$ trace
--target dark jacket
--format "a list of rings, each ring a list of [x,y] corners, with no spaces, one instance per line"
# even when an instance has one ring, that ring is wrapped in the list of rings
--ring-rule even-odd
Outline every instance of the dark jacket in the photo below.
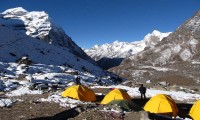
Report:
[[[140,93],[145,94],[146,92],[146,88],[142,86],[142,87],[139,88]]]
[[[76,84],[80,85],[81,84],[80,81],[80,77],[78,77],[74,80],[76,80]]]

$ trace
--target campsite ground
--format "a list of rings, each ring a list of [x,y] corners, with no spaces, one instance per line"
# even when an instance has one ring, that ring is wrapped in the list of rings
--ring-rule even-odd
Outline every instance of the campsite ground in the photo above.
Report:
[[[120,120],[124,119],[125,120],[139,120],[144,112],[142,111],[136,112],[136,111],[124,113],[125,114],[118,113],[112,112],[114,111],[105,110],[105,106],[97,104],[99,100],[100,102],[103,98],[103,95],[100,95],[97,97],[98,99],[96,104],[90,104],[78,105],[78,106],[74,108],[66,107],[62,107],[57,103],[51,102],[53,103],[46,102],[42,102],[38,101],[38,99],[43,98],[47,98],[49,95],[49,93],[45,93],[45,94],[38,95],[40,94],[34,95],[26,95],[15,97],[13,97],[19,99],[19,101],[17,102],[12,106],[8,108],[0,108],[0,120],[25,120],[29,119],[34,120],[64,120],[68,119],[73,120],[81,120],[85,119],[90,120],[96,119],[94,120],[107,120],[111,119]],[[180,116],[184,118],[188,112],[191,106],[191,104],[186,104],[179,102],[181,101],[176,101],[179,108],[179,116]],[[135,103],[141,107],[143,107],[148,100],[142,101],[138,98],[134,98],[133,101]],[[93,90],[97,93],[101,93],[106,94],[109,90],[110,89],[102,88],[96,88]]]

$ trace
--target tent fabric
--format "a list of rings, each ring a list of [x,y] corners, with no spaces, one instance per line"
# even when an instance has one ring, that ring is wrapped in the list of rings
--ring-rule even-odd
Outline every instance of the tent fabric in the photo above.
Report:
[[[72,86],[68,88],[63,92],[62,93],[61,95],[64,97],[67,97],[76,99],[82,101],[92,101],[90,102],[96,101],[96,97],[94,92],[90,89],[82,85],[75,85],[73,86]]]
[[[102,104],[107,104],[113,100],[131,100],[131,98],[126,91],[119,89],[115,89],[111,91],[104,97],[104,98],[101,103]]]
[[[200,100],[199,100],[195,102],[190,111],[189,114],[194,120],[200,120]]]
[[[170,96],[163,94],[159,94],[153,97],[145,104],[144,109],[144,110],[149,112],[152,113],[156,113],[161,114],[168,115],[176,117],[178,112],[178,109],[175,102]]]
[[[134,103],[130,100],[113,100],[107,104],[111,105],[115,105],[119,106],[122,110],[127,111],[133,111],[131,110],[135,111],[138,111],[142,109],[140,108]]]

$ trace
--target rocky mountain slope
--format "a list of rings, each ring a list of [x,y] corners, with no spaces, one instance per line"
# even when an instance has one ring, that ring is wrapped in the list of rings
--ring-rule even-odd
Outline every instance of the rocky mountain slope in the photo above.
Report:
[[[142,51],[146,47],[152,47],[154,46],[165,37],[167,37],[170,33],[171,32],[166,33],[162,33],[156,30],[153,31],[153,32],[146,35],[143,40],[134,42],[120,42],[116,41],[110,44],[104,44],[100,46],[96,45],[90,49],[83,50],[88,54],[88,55],[98,62],[98,63],[102,68],[106,69],[119,65],[123,59],[129,57]]]
[[[199,53],[200,53],[199,49],[200,45],[200,11],[198,11],[195,15],[188,20],[176,29],[176,31],[172,33],[167,37],[165,38],[153,47],[147,48],[146,47],[144,51],[139,52],[139,53],[124,60],[120,66],[112,69],[111,71],[113,71],[116,73],[120,74],[121,76],[125,76],[129,78],[129,79],[142,80],[143,78],[147,79],[158,80],[166,80],[167,77],[169,81],[174,82],[178,82],[181,84],[190,83],[194,80],[195,82],[199,83],[200,74],[198,72],[200,64],[200,58]]]
[[[39,12],[40,11],[35,11],[29,12],[21,7],[19,7],[15,8],[9,9],[0,14],[0,25],[3,26],[7,27],[16,31],[18,31],[26,33],[27,35],[37,39],[39,39],[53,45],[64,47],[69,49],[69,51],[81,58],[82,58],[91,62],[94,64],[96,63],[91,59],[91,58],[87,56],[81,48],[73,42],[71,38],[65,34],[64,30],[60,27],[54,24],[48,14],[43,11]]]

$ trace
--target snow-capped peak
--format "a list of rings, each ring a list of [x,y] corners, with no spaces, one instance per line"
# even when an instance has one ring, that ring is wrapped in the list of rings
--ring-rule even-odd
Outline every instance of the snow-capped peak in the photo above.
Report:
[[[119,41],[117,40],[112,43],[115,44],[119,43]]]
[[[1,13],[4,15],[3,18],[12,19],[18,19],[24,22],[21,24],[24,24],[26,30],[26,34],[30,36],[35,38],[37,37],[41,39],[42,39],[46,36],[49,35],[50,30],[52,29],[51,22],[50,22],[48,14],[43,11],[39,12],[37,11],[29,12],[22,8],[22,7],[19,7],[15,8],[9,9]]]
[[[162,33],[156,30],[155,29],[152,33],[152,35],[153,35],[157,36],[161,34]]]
[[[172,32],[162,33],[156,30],[155,30],[151,33],[147,34],[144,38],[145,44],[148,46],[154,46],[155,45],[165,37],[166,37]]]

